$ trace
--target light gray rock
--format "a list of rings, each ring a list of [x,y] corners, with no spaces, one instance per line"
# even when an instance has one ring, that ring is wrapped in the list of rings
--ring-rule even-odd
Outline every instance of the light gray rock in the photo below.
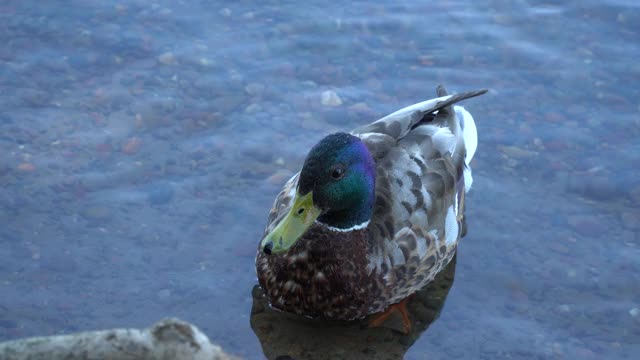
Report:
[[[155,324],[151,328],[142,330],[134,329],[119,329],[85,332],[68,335],[29,338],[0,343],[0,359],[7,360],[45,360],[78,360],[82,359],[131,360],[229,360],[238,359],[227,354],[217,345],[210,343],[209,338],[193,325],[175,318],[167,318]]]

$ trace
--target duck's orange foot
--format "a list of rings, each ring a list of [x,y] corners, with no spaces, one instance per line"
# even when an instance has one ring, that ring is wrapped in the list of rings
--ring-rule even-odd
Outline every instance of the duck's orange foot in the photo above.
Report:
[[[402,333],[406,335],[410,333],[412,327],[407,308],[407,304],[409,300],[412,296],[409,296],[398,303],[390,305],[386,310],[375,315],[369,320],[369,327],[380,327],[393,313],[397,312],[401,315],[402,319]]]

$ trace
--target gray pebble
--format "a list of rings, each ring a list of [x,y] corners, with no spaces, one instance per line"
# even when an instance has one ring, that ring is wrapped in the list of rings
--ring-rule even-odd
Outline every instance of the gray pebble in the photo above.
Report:
[[[170,184],[164,183],[154,185],[148,190],[147,194],[147,198],[150,204],[157,205],[165,204],[171,201],[173,197],[175,192],[173,188]]]

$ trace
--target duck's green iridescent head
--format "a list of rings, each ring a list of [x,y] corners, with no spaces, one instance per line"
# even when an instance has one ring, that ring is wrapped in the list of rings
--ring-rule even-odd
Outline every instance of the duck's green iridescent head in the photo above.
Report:
[[[316,220],[336,231],[347,231],[366,226],[372,215],[375,196],[375,163],[367,147],[358,137],[345,133],[336,133],[327,136],[311,149],[300,173],[297,191],[291,210],[285,217],[263,240],[261,246],[265,254],[280,253],[289,249],[311,226]]]

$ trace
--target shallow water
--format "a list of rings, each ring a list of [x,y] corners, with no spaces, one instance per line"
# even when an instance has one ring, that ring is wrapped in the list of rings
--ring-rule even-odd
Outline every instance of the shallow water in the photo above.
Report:
[[[476,119],[480,140],[473,166],[475,179],[467,210],[469,233],[459,246],[456,275],[439,318],[406,349],[405,358],[539,358],[632,359],[640,352],[640,141],[640,46],[640,5],[630,0],[568,1],[559,6],[537,1],[444,1],[428,4],[411,1],[356,2],[348,6],[329,2],[278,2],[124,1],[5,1],[0,4],[0,179],[0,340],[111,327],[145,327],[167,315],[195,322],[209,337],[230,352],[248,358],[263,358],[262,347],[250,325],[255,252],[272,201],[284,181],[300,167],[308,149],[326,134],[367,123],[401,107],[432,97],[439,82],[453,92],[488,87],[491,94],[465,102]],[[321,93],[335,90],[343,104],[323,106]],[[297,346],[281,354],[313,356]]]

